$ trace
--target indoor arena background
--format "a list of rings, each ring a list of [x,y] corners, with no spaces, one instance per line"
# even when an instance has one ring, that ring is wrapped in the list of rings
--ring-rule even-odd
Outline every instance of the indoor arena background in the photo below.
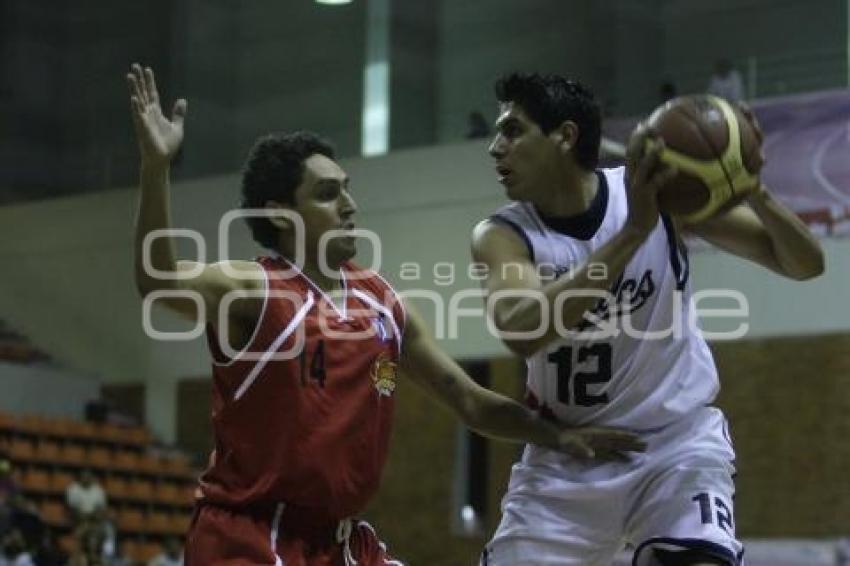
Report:
[[[363,251],[400,290],[423,290],[422,309],[446,349],[485,385],[520,398],[524,365],[487,333],[467,248],[471,227],[505,201],[487,154],[487,132],[473,129],[469,114],[480,111],[491,131],[496,109],[491,84],[500,72],[518,69],[564,73],[590,84],[604,105],[607,137],[616,148],[636,121],[659,104],[665,82],[682,94],[704,91],[717,60],[728,58],[742,75],[746,97],[765,127],[768,183],[821,236],[827,259],[826,275],[806,283],[790,282],[695,243],[690,265],[696,289],[736,288],[749,300],[744,337],[712,342],[723,385],[718,402],[730,420],[738,457],[736,520],[751,566],[850,564],[842,539],[850,536],[850,320],[850,70],[847,2],[843,0],[357,0],[338,6],[308,0],[57,2],[2,0],[0,14],[0,433],[17,481],[62,545],[72,545],[73,526],[62,505],[65,484],[86,467],[93,469],[108,492],[112,517],[131,555],[147,560],[170,535],[181,535],[191,512],[192,483],[211,449],[209,361],[204,340],[152,340],[145,332],[133,278],[133,233],[138,165],[123,74],[134,60],[155,68],[166,109],[178,95],[190,101],[184,148],[173,170],[173,224],[202,234],[207,260],[251,257],[260,253],[240,221],[219,238],[220,220],[238,203],[239,168],[254,137],[269,131],[308,128],[334,140],[359,205],[358,224],[380,235],[380,254]],[[402,379],[390,462],[378,497],[366,514],[395,554],[415,566],[472,565],[499,519],[499,501],[519,447],[480,440]],[[155,307],[152,324],[162,332],[190,332],[188,326]],[[180,255],[197,258],[198,246],[183,239]],[[729,329],[729,321],[709,319],[705,328]]]

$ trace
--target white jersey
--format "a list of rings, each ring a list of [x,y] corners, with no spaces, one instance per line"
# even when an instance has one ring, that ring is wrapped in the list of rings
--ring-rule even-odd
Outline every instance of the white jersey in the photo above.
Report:
[[[610,300],[600,300],[593,312],[600,322],[581,333],[573,333],[558,339],[526,360],[528,368],[527,384],[529,404],[571,425],[615,426],[637,431],[658,429],[713,401],[719,388],[717,373],[711,354],[692,317],[687,254],[668,219],[662,218],[610,289]],[[530,203],[516,202],[503,207],[493,215],[493,220],[508,224],[524,238],[543,281],[547,282],[583,265],[591,254],[620,232],[627,218],[627,201],[623,168],[598,170],[600,182],[597,195],[588,212],[567,221],[574,225],[557,230],[544,220]]]

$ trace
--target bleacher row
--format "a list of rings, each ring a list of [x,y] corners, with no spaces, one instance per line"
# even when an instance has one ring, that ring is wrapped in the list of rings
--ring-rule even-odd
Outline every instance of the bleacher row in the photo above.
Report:
[[[143,561],[158,552],[160,541],[164,536],[185,534],[191,517],[197,473],[192,469],[186,456],[172,451],[159,455],[152,449],[150,432],[141,427],[125,427],[109,424],[96,424],[64,418],[49,418],[31,415],[12,415],[0,413],[0,447],[13,463],[14,477],[26,497],[36,505],[43,521],[59,533],[61,545],[67,549],[73,546],[72,521],[65,503],[65,490],[84,468],[92,470],[98,478],[108,497],[111,516],[131,556]]]

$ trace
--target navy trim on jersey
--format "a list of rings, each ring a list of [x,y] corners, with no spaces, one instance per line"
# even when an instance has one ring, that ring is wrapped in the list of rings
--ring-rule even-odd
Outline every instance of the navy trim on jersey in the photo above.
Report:
[[[701,539],[681,539],[665,537],[655,537],[647,540],[640,544],[633,553],[632,566],[638,566],[638,559],[640,558],[641,552],[649,549],[656,544],[663,544],[677,546],[684,550],[694,550],[704,553],[707,557],[718,558],[727,562],[728,566],[740,566],[743,554],[743,550],[736,556],[733,551],[719,544]]]
[[[586,241],[591,239],[598,231],[604,220],[609,198],[609,190],[606,177],[601,171],[595,171],[598,181],[598,188],[595,196],[588,209],[584,212],[576,215],[566,217],[544,216],[540,211],[536,212],[544,224],[551,230],[575,239]]]
[[[528,251],[531,262],[535,262],[533,247],[530,240],[524,230],[515,222],[505,217],[498,214],[494,214],[489,218],[493,221],[506,225],[519,235],[525,243]]]
[[[671,265],[673,269],[676,280],[676,289],[682,291],[685,287],[689,277],[689,260],[686,246],[679,241],[673,222],[669,216],[662,214],[661,217],[665,230],[667,238]]]

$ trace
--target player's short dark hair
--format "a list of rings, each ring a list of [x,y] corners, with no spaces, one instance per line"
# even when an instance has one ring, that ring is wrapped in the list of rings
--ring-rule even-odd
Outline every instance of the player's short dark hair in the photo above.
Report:
[[[289,133],[271,133],[258,138],[250,151],[242,171],[242,208],[264,208],[267,201],[275,201],[291,205],[295,205],[295,190],[303,181],[304,163],[309,157],[318,154],[335,160],[334,150],[331,144],[314,133],[306,131],[297,131]],[[265,217],[247,217],[246,219],[255,241],[267,248],[275,249],[278,244],[278,229]]]
[[[553,74],[521,73],[512,73],[499,77],[494,86],[495,93],[499,102],[513,102],[521,106],[530,119],[537,123],[545,134],[549,134],[566,120],[575,122],[579,129],[579,135],[575,150],[576,159],[581,166],[591,171],[598,165],[601,134],[601,110],[591,90],[579,82]]]

